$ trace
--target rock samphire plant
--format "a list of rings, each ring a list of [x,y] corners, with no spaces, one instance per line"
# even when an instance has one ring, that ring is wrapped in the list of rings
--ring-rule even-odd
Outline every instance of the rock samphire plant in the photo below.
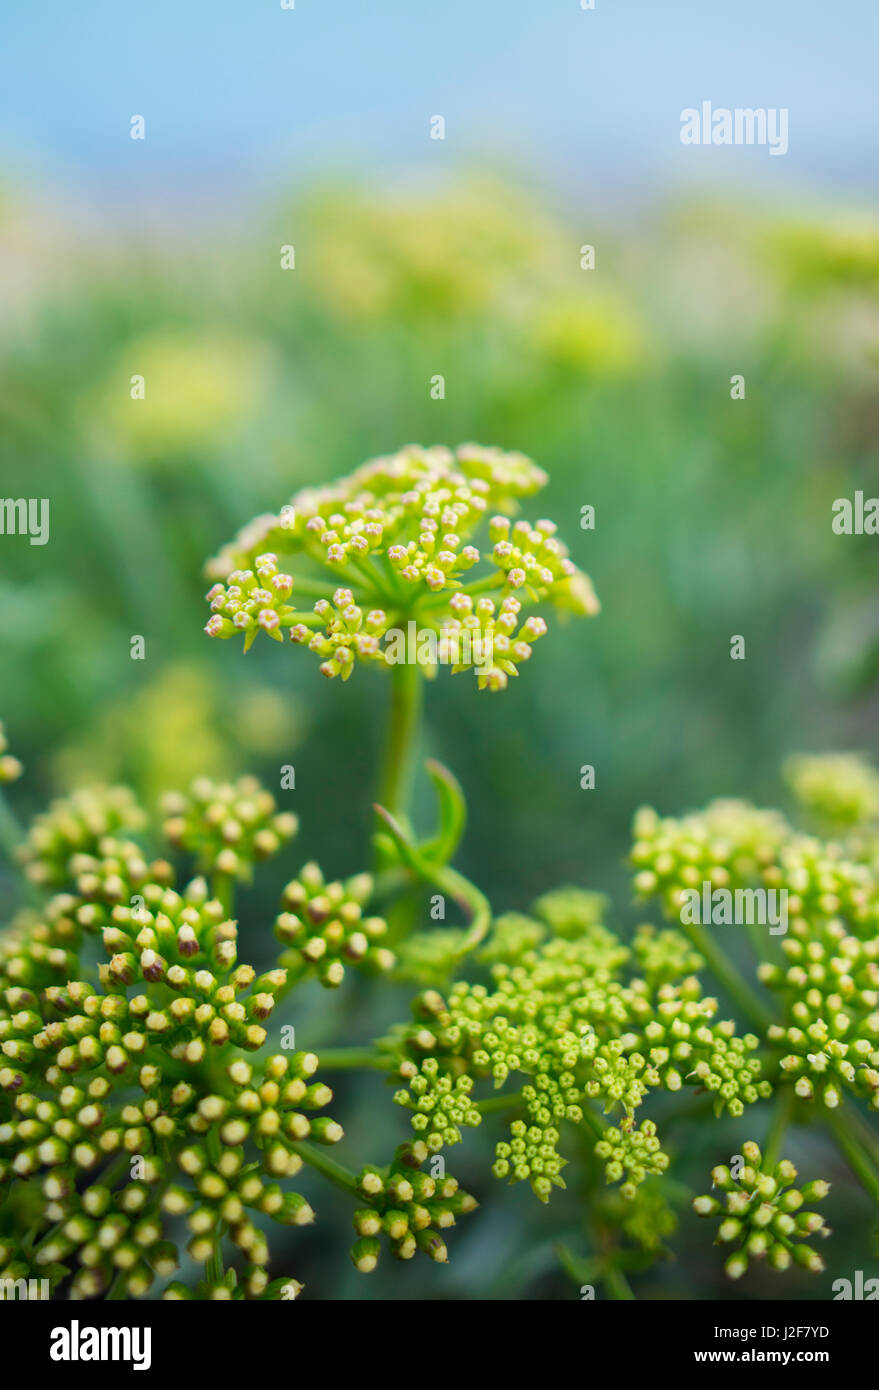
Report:
[[[725,1113],[741,1132],[737,1154],[718,1152],[710,1189],[691,1204],[711,1224],[733,1280],[760,1260],[773,1270],[822,1270],[824,1180],[802,1180],[782,1149],[789,1124],[823,1125],[873,1201],[879,1201],[874,1113],[879,1107],[879,778],[863,760],[841,755],[795,759],[787,772],[810,829],[742,802],[722,801],[678,820],[638,811],[631,854],[636,894],[669,920],[639,926],[626,941],[604,923],[606,900],[574,886],[547,891],[529,912],[494,916],[482,892],[452,864],[466,822],[462,789],[444,766],[428,763],[439,814],[431,834],[417,834],[407,809],[422,683],[446,664],[495,698],[528,661],[549,620],[597,612],[595,594],[549,522],[520,515],[546,476],[524,456],[470,446],[401,450],[250,523],[210,564],[208,635],[251,643],[260,635],[312,651],[326,676],[348,680],[360,664],[389,667],[389,729],[378,797],[375,864],[335,882],[310,862],[288,879],[273,925],[277,962],[260,974],[241,955],[235,897],[259,861],[291,854],[298,821],[251,778],[220,785],[205,779],[168,796],[156,826],[125,788],[91,788],[54,803],[22,834],[4,801],[0,831],[23,875],[22,907],[0,936],[0,1279],[48,1279],[54,1297],[293,1298],[308,1273],[272,1264],[272,1224],[307,1225],[316,1215],[296,1186],[306,1165],[350,1199],[355,1268],[368,1274],[384,1254],[446,1262],[450,1229],[478,1205],[446,1169],[446,1154],[475,1126],[495,1126],[494,1180],[527,1184],[546,1204],[574,1162],[583,1215],[582,1249],[557,1248],[570,1277],[616,1298],[631,1297],[630,1277],[666,1255],[686,1193],[669,1171],[675,1155],[660,1131],[689,1092],[684,1119],[700,1128]],[[344,990],[349,972],[415,982],[411,1015],[369,1046],[310,1052],[285,1047],[290,998],[305,979]],[[350,1167],[334,1155],[344,1134],[326,1078],[350,1066],[383,1071],[412,1128],[409,1142]],[[786,933],[751,925],[752,979],[731,961],[721,928],[681,909],[707,891],[786,893]],[[416,925],[426,890],[454,906],[460,925]],[[0,779],[11,783],[22,771],[0,732]]]

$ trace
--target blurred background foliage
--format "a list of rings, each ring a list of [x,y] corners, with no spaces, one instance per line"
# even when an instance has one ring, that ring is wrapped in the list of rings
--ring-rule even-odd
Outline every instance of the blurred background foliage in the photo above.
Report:
[[[794,750],[875,746],[879,616],[873,538],[831,533],[832,500],[878,489],[879,221],[806,210],[798,220],[755,203],[691,197],[618,221],[556,204],[546,190],[476,171],[440,185],[378,191],[342,179],[273,200],[242,230],[112,235],[8,188],[0,199],[1,279],[9,310],[0,329],[0,416],[4,495],[51,499],[51,540],[44,548],[10,536],[0,544],[0,714],[27,774],[14,799],[24,817],[59,790],[96,780],[130,781],[148,803],[197,774],[257,773],[302,820],[300,836],[245,900],[250,921],[269,921],[279,884],[310,856],[338,875],[365,865],[388,684],[362,668],[347,685],[326,682],[298,651],[259,641],[248,655],[204,637],[203,562],[249,518],[402,443],[477,441],[531,453],[552,480],[531,511],[556,519],[576,561],[592,575],[604,609],[596,622],[556,626],[507,693],[477,695],[472,679],[442,675],[428,690],[424,749],[452,766],[469,796],[470,823],[458,864],[505,911],[567,881],[612,894],[612,924],[626,931],[635,920],[624,862],[632,813],[643,801],[675,814],[727,793],[778,803],[780,763]],[[318,1295],[333,1297],[571,1297],[552,1246],[557,1239],[588,1251],[575,1188],[541,1209],[526,1189],[504,1192],[488,1173],[486,1138],[449,1162],[484,1208],[453,1235],[449,1270],[383,1268],[369,1281],[342,1267],[350,1214],[343,1198],[315,1192],[320,1224],[295,1238],[290,1268]],[[408,988],[349,984],[335,997],[307,990],[294,1018],[306,1046],[364,1040],[407,1007]],[[678,1259],[635,1280],[641,1297],[724,1296],[718,1260],[685,1207]],[[343,1078],[334,1111],[347,1127],[346,1152],[376,1161],[375,1133],[405,1133],[379,1076]],[[687,1157],[675,1176],[701,1191],[709,1168],[747,1137],[737,1126],[674,1127],[663,1146]],[[864,1208],[822,1141],[803,1136],[802,1168],[840,1181],[851,1239],[828,1251],[829,1278],[861,1261]],[[825,1296],[799,1274],[743,1281],[735,1297]],[[295,766],[296,791],[279,792],[281,765]],[[595,765],[596,790],[580,791],[580,766]],[[747,660],[730,661],[732,635],[745,636]],[[281,246],[295,245],[296,270],[280,269]],[[595,506],[596,530],[580,530],[581,506]],[[580,269],[582,244],[596,246],[595,270]],[[145,637],[146,660],[129,658],[132,635]],[[745,376],[746,399],[730,399],[732,375]],[[144,376],[145,399],[130,399],[131,376]],[[445,377],[445,399],[431,399],[430,379]],[[65,227],[62,256],[51,223]]]

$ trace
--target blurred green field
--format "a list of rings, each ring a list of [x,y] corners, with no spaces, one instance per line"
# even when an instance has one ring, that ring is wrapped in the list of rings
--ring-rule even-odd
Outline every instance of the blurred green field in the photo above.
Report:
[[[59,790],[98,780],[127,780],[150,802],[196,775],[253,771],[276,789],[281,765],[294,764],[301,835],[252,900],[267,915],[283,873],[316,856],[332,875],[365,863],[387,685],[369,670],[327,684],[304,654],[260,641],[248,655],[205,638],[202,565],[251,515],[278,509],[298,486],[326,481],[402,444],[477,441],[529,453],[552,477],[538,510],[553,517],[603,603],[598,620],[553,627],[511,690],[477,695],[474,681],[442,672],[428,691],[425,751],[445,760],[465,785],[471,818],[459,865],[503,911],[565,881],[612,893],[618,923],[636,921],[624,862],[632,813],[644,801],[675,814],[726,793],[777,804],[779,764],[793,750],[876,747],[879,616],[872,538],[831,533],[833,499],[879,491],[879,221],[806,210],[793,217],[752,203],[678,202],[611,226],[585,209],[555,208],[541,190],[478,177],[446,187],[381,194],[339,182],[277,200],[241,229],[112,235],[8,188],[0,199],[1,274],[8,311],[0,331],[0,429],[4,496],[50,498],[51,538],[43,548],[9,535],[0,540],[0,716],[28,773],[13,798],[23,816]],[[331,1228],[350,1220],[344,1207],[296,1242],[314,1293],[332,1297],[570,1296],[551,1247],[577,1223],[575,1192],[541,1210],[528,1192],[488,1189],[476,1144],[458,1167],[485,1210],[460,1240],[441,1294],[433,1270],[386,1271],[367,1282],[340,1268]],[[376,994],[355,984],[338,1000],[310,994],[297,1024],[339,1044],[369,1037],[405,1007],[405,987]],[[651,1270],[639,1294],[652,1297],[708,1296],[717,1263],[697,1232],[688,1260]],[[403,1129],[376,1077],[340,1086],[352,1152],[367,1147],[378,1116]],[[718,1131],[686,1140],[688,1162],[703,1174],[726,1142]],[[746,637],[746,661],[729,660],[731,635]],[[596,790],[580,791],[579,768],[596,767]],[[581,506],[595,506],[596,530],[580,531]],[[596,269],[580,269],[582,244],[596,246]],[[296,270],[279,268],[283,245],[295,244]],[[145,637],[146,660],[130,660],[131,636]],[[745,400],[730,399],[732,375],[745,376]],[[145,400],[130,399],[131,376],[145,377]],[[430,381],[444,376],[445,399],[431,399]],[[852,1232],[863,1215],[852,1195]],[[15,890],[1,879],[5,909]]]

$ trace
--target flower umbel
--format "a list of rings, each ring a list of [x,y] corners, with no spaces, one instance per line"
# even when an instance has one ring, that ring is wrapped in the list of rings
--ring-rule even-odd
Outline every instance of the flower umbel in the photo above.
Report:
[[[716,1243],[735,1244],[737,1248],[726,1258],[725,1269],[730,1279],[738,1279],[745,1273],[751,1259],[766,1259],[771,1269],[782,1272],[788,1269],[793,1262],[813,1273],[821,1272],[825,1266],[820,1256],[807,1242],[814,1236],[825,1238],[831,1233],[819,1214],[805,1210],[806,1204],[824,1199],[830,1190],[830,1185],[822,1180],[811,1181],[801,1189],[793,1186],[797,1178],[797,1168],[785,1158],[767,1170],[759,1146],[750,1140],[742,1146],[743,1165],[734,1177],[730,1167],[722,1164],[712,1170],[713,1186],[723,1194],[722,1201],[710,1195],[694,1198],[693,1209],[702,1217],[721,1216]]]
[[[464,444],[455,450],[409,446],[392,456],[375,459],[328,487],[299,491],[278,514],[255,519],[208,565],[216,582],[207,595],[212,611],[207,634],[225,638],[244,632],[245,651],[261,628],[278,641],[287,631],[291,640],[316,652],[325,676],[348,679],[358,661],[389,666],[402,659],[416,659],[426,675],[434,675],[439,664],[476,671],[480,688],[501,690],[531,654],[532,643],[547,631],[544,616],[524,611],[542,604],[564,613],[595,614],[599,606],[588,577],[574,565],[551,520],[512,520],[521,499],[545,485],[547,475],[524,455]],[[433,642],[423,642],[415,657],[401,656],[395,638],[412,623]],[[311,610],[294,607],[297,592],[314,597],[318,599]]]

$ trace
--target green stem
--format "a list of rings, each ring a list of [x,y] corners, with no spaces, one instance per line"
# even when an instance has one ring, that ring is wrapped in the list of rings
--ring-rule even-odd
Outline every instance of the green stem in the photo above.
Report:
[[[291,627],[295,625],[299,625],[312,627],[321,627],[324,623],[324,619],[311,610],[294,610],[285,621],[285,626]]]
[[[792,1087],[784,1086],[777,1096],[769,1130],[764,1145],[763,1155],[765,1169],[769,1170],[779,1161],[783,1137],[792,1117],[795,1096]]]
[[[42,901],[39,891],[24,872],[15,855],[15,849],[24,841],[25,836],[17,817],[10,807],[1,790],[0,793],[0,851],[18,871],[20,881],[24,895],[31,905],[38,906]]]
[[[323,1150],[305,1141],[297,1141],[290,1146],[308,1165],[321,1174],[336,1186],[357,1198],[362,1198],[363,1194],[354,1173],[327,1155]]]
[[[409,842],[400,824],[381,806],[376,806],[376,812],[387,827],[402,860],[425,882],[436,885],[441,891],[454,899],[470,919],[466,935],[456,954],[456,959],[461,960],[483,941],[491,925],[492,916],[490,904],[484,894],[464,876],[447,865],[436,865],[426,860],[418,849]]]
[[[7,858],[14,862],[14,852],[23,839],[23,833],[16,817],[9,806],[5,797],[0,791],[0,849]]]
[[[326,599],[331,600],[337,586],[324,583],[316,582],[301,578],[294,574],[294,582],[293,593],[294,597],[299,595],[316,599]]]
[[[879,1205],[879,1177],[873,1159],[846,1123],[845,1112],[841,1113],[837,1110],[826,1110],[825,1115],[825,1123],[851,1168],[873,1200]]]
[[[224,1277],[224,1270],[222,1254],[222,1237],[224,1228],[222,1222],[218,1222],[215,1232],[215,1244],[213,1252],[209,1259],[205,1262],[205,1278],[210,1285],[215,1285],[221,1283]]]
[[[366,1048],[356,1048],[355,1047],[320,1050],[320,1065],[322,1070],[372,1069],[381,1070],[392,1070],[395,1064],[393,1059]]]
[[[367,557],[349,556],[349,568],[353,567],[359,576],[366,580],[369,587],[365,593],[361,592],[358,597],[360,608],[381,606],[385,608],[394,607],[398,604],[400,595],[385,585],[383,581],[384,576],[377,566]]]
[[[753,991],[734,965],[701,924],[682,924],[682,928],[698,951],[704,956],[711,971],[733,1000],[761,1033],[765,1033],[773,1021],[772,1015]]]
[[[404,662],[392,667],[392,693],[378,796],[379,803],[396,818],[406,821],[412,776],[412,767],[422,703],[422,674],[417,664]]]
[[[609,1265],[604,1270],[602,1276],[604,1282],[612,1300],[635,1301],[635,1296],[624,1272],[614,1265]]]
[[[858,1108],[849,1103],[846,1108],[845,1114],[849,1128],[853,1130],[868,1154],[872,1151],[876,1153],[876,1164],[879,1168],[879,1139]]]
[[[589,1127],[596,1138],[600,1140],[604,1137],[604,1131],[606,1127],[601,1119],[590,1105],[584,1103],[583,1110],[583,1123]]]
[[[483,578],[461,586],[458,592],[468,595],[480,594],[502,587],[505,582],[505,577],[503,573],[495,572]],[[441,606],[448,603],[449,595],[447,589],[436,595],[422,601],[422,607],[427,608],[435,606]]]
[[[105,1301],[123,1301],[126,1296],[124,1284],[125,1275],[125,1271],[119,1271],[115,1276],[105,1296]]]
[[[514,1108],[523,1102],[522,1091],[506,1094],[488,1098],[477,1103],[476,1107],[482,1115]]]
[[[234,877],[215,869],[211,877],[210,889],[213,898],[220,902],[226,915],[231,915],[233,909],[234,887]]]

